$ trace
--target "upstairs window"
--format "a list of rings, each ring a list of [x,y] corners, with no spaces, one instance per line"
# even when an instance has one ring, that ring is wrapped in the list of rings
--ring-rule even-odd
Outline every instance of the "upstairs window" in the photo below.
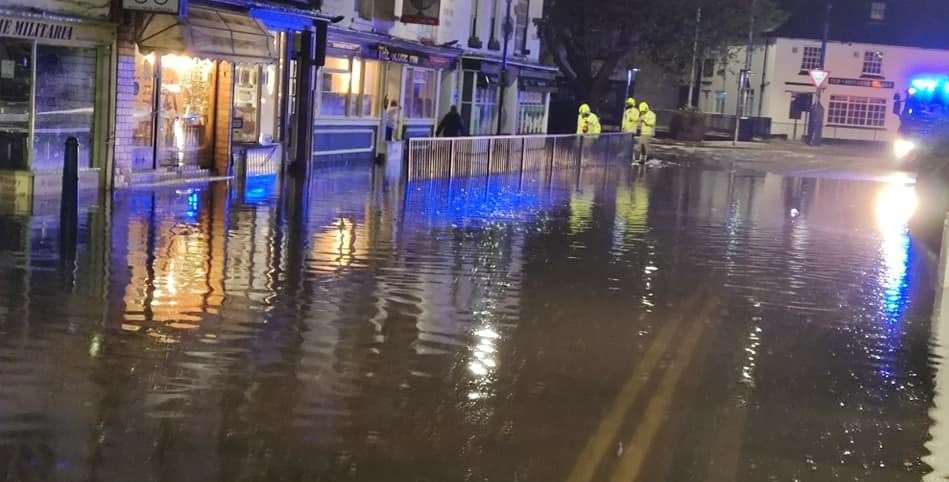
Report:
[[[803,53],[801,67],[801,71],[808,71],[821,68],[821,48],[808,46],[803,48]]]
[[[883,53],[879,51],[866,51],[864,55],[863,70],[863,74],[868,75],[878,76],[882,75],[882,71]]]
[[[886,8],[886,2],[872,2],[871,5],[870,15],[870,19],[874,21],[881,21],[885,20]]]

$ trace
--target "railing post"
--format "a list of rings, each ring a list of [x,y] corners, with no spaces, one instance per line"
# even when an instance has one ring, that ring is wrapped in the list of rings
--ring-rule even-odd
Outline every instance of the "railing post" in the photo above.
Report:
[[[78,153],[79,143],[75,137],[70,137],[65,141],[64,162],[62,177],[60,212],[60,241],[61,255],[64,261],[74,259],[76,247],[78,223]]]
[[[449,142],[449,168],[448,170],[449,178],[452,178],[454,174],[455,145],[455,140],[451,139]]]
[[[494,138],[489,138],[488,143],[488,153],[487,170],[486,168],[487,173],[490,173],[492,166],[493,162],[494,150]]]
[[[553,166],[555,154],[557,146],[557,139],[559,139],[555,137],[551,139],[551,146],[549,150],[549,157],[548,164],[550,172],[554,171],[553,170]],[[545,140],[545,148],[547,144]]]
[[[580,134],[579,139],[579,144],[577,160],[577,164],[576,166],[578,170],[581,166],[583,157],[585,136]]]

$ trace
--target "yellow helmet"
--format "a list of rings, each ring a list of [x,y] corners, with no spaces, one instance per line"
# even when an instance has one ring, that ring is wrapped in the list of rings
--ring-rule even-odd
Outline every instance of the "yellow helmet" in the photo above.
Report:
[[[639,110],[644,113],[649,111],[650,109],[649,105],[645,102],[641,102],[639,106]]]
[[[636,106],[636,102],[634,98],[631,97],[626,100],[626,107],[634,107]]]
[[[579,113],[582,115],[587,115],[591,113],[591,109],[589,105],[585,103],[580,105],[579,109]]]

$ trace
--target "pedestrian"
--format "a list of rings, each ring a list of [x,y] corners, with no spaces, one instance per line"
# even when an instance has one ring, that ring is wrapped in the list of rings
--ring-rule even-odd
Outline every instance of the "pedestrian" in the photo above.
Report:
[[[640,113],[640,129],[639,148],[640,156],[639,161],[644,164],[648,161],[649,147],[651,141],[655,134],[656,119],[656,115],[650,108],[646,102],[642,102],[639,107]]]
[[[436,137],[460,137],[466,135],[466,128],[456,106],[452,105],[448,113],[442,118],[437,127],[436,132]]]
[[[385,139],[387,142],[399,140],[399,127],[401,120],[401,109],[399,106],[397,101],[392,100],[385,112],[385,117],[384,121],[385,125]]]
[[[597,115],[593,113],[589,105],[585,103],[580,106],[578,119],[577,134],[582,135],[596,135],[601,133],[601,126]]]
[[[626,100],[625,109],[622,122],[622,132],[635,135],[640,125],[640,112],[635,100],[631,97]]]

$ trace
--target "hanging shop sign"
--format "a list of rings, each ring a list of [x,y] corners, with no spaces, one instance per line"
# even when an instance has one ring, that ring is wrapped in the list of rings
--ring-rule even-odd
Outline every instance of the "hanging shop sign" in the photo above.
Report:
[[[890,81],[871,79],[861,79],[839,78],[835,78],[831,77],[829,80],[829,85],[838,85],[860,87],[865,87],[879,89],[893,89],[895,85],[894,81]]]
[[[180,0],[122,0],[122,5],[123,9],[130,10],[150,12],[175,14],[176,16],[180,11]]]
[[[440,0],[404,0],[401,21],[404,23],[409,23],[438,26],[439,24]]]
[[[0,16],[0,36],[66,42],[94,42],[101,43],[110,42],[112,35],[112,30],[106,27],[99,26],[94,24],[61,22],[42,19],[32,19],[4,16]]]

